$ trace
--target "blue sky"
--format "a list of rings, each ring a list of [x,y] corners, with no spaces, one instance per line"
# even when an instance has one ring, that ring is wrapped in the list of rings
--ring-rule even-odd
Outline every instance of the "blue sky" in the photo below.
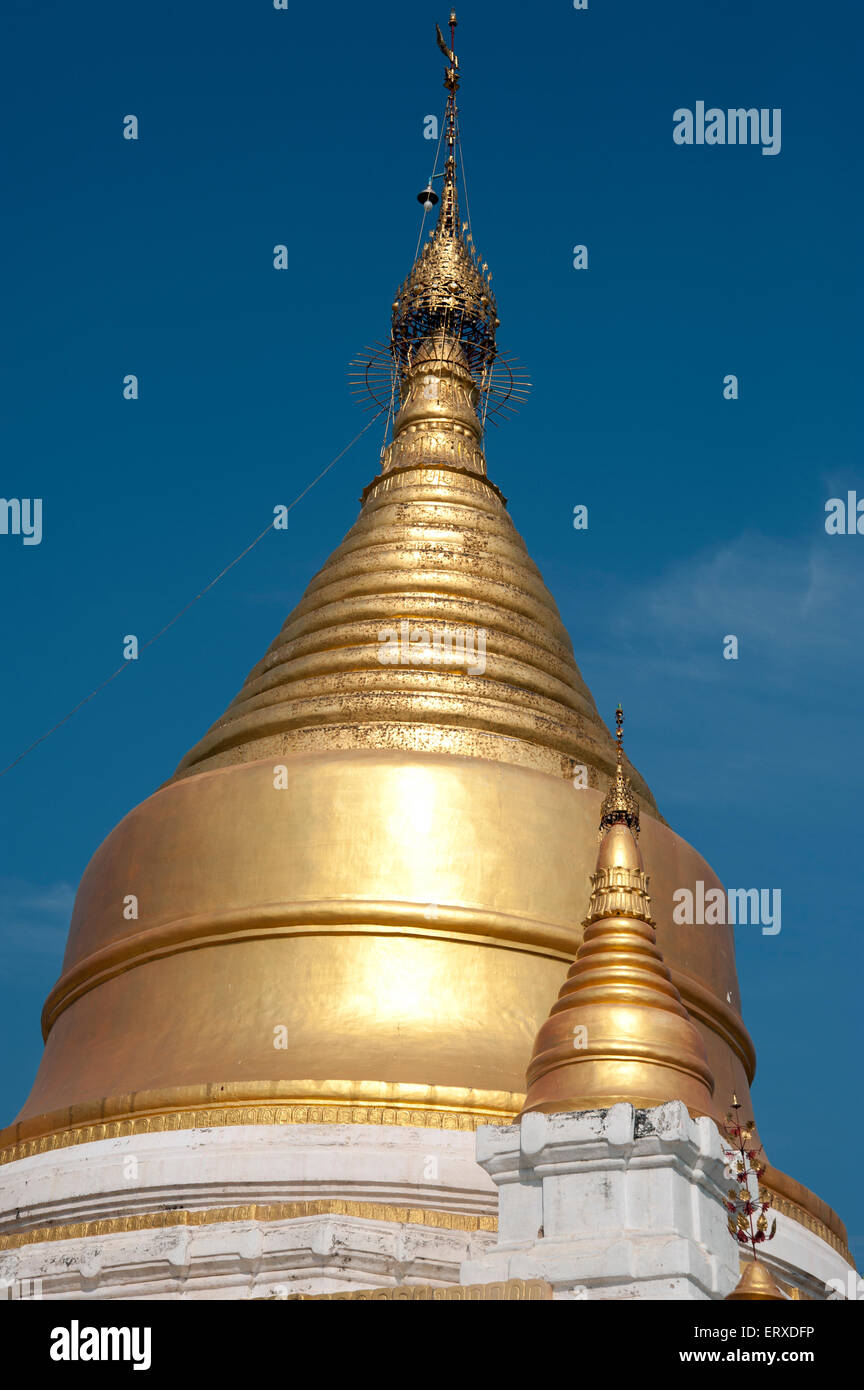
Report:
[[[860,13],[851,3],[762,0],[670,5],[591,0],[583,13],[566,1],[469,0],[459,6],[462,128],[474,235],[495,276],[503,345],[517,353],[535,382],[528,404],[488,441],[489,468],[563,613],[584,675],[607,719],[620,698],[628,713],[628,747],[668,819],[731,885],[781,887],[784,925],[778,938],[740,927],[737,952],[745,1018],[758,1047],[755,1099],[772,1160],[833,1204],[864,1254],[864,1213],[858,1177],[862,856],[853,849],[860,818],[863,536],[826,536],[825,501],[855,488],[861,495]],[[345,382],[354,352],[387,333],[389,304],[415,253],[419,191],[432,163],[422,121],[444,105],[434,27],[449,7],[390,1],[274,9],[270,3],[26,5],[12,1],[4,66],[6,331],[3,338],[4,496],[43,498],[43,543],[0,535],[5,621],[0,764],[4,765],[119,665],[123,634],[149,638],[327,464],[364,423]],[[39,1008],[57,975],[75,887],[89,857],[114,824],[163,780],[229,702],[311,577],[352,523],[380,443],[375,428],[235,570],[77,716],[0,782],[0,1013],[4,1053],[0,1119],[8,1123],[25,1098],[40,1055]],[[782,109],[782,150],[675,145],[672,112],[702,99],[710,106]],[[290,270],[273,271],[274,244],[289,245]],[[139,116],[140,140],[122,140],[122,117]],[[122,400],[125,374],[139,375],[140,400]],[[574,504],[589,506],[589,530],[573,531]],[[572,269],[574,244],[589,246],[589,270]],[[740,638],[739,661],[721,659],[727,633]],[[739,376],[739,400],[722,399],[726,374]]]

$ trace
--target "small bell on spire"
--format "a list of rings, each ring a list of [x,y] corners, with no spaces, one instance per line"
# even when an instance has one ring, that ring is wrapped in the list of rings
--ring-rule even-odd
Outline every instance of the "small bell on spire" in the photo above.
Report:
[[[431,211],[439,201],[438,195],[433,188],[431,182],[425,189],[418,193],[417,198],[426,211]]]

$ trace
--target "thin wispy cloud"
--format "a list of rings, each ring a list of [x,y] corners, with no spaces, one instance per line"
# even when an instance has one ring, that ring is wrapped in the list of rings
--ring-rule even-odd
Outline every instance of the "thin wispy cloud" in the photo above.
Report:
[[[837,664],[850,659],[861,665],[858,624],[849,620],[859,610],[864,572],[864,544],[858,553],[854,538],[820,538],[807,544],[780,541],[749,531],[726,544],[669,566],[657,580],[632,593],[626,605],[615,605],[612,621],[613,640],[646,649],[654,645],[668,675],[671,670],[701,680],[722,679],[724,662],[705,662],[705,645],[720,645],[727,633],[737,635],[743,652],[758,653],[761,666],[784,667],[812,662],[814,653]],[[684,646],[692,653],[681,658]]]
[[[35,884],[22,879],[0,877],[0,966],[5,974],[14,974],[24,964],[52,957],[61,958],[63,952],[75,895],[74,886],[66,882]]]

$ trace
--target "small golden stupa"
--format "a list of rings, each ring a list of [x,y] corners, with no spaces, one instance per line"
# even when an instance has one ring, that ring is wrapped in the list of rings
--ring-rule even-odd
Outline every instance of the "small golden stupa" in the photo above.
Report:
[[[692,1022],[659,949],[639,844],[639,807],[623,768],[623,714],[620,705],[617,712],[617,761],[615,777],[601,806],[600,844],[582,942],[552,1011],[538,1034],[527,1073],[528,1090],[524,1111],[562,1112],[606,1108],[623,1101],[645,1108],[681,1099],[694,1115],[711,1113],[714,1082],[700,1034]]]

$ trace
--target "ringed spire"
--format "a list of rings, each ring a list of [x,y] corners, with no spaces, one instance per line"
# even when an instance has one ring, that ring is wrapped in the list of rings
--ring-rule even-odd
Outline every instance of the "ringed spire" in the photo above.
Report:
[[[658,945],[647,877],[638,843],[638,804],[623,773],[623,711],[617,708],[617,774],[601,807],[600,843],[584,927],[584,938],[549,1015],[537,1035],[527,1073],[527,1093],[523,1114],[533,1111],[552,1113],[605,1108],[624,1101],[645,1109],[672,1100],[682,1100],[693,1114],[710,1114],[715,1083],[700,1034],[691,1018]]]
[[[436,26],[437,41],[448,62],[443,83],[447,92],[444,134],[447,152],[443,172],[431,177],[444,179],[436,227],[395,296],[392,313],[392,349],[398,370],[403,375],[409,371],[418,348],[441,331],[459,343],[473,373],[481,375],[491,367],[496,355],[497,307],[491,284],[492,276],[474,247],[467,224],[461,224],[457,175],[459,60],[455,50],[456,11],[450,15],[450,45],[445,42],[440,27]]]
[[[434,170],[426,187],[417,196],[424,209],[421,240],[427,212],[439,204],[436,224],[421,248],[392,302],[390,339],[367,350],[352,363],[355,391],[368,393],[375,405],[394,419],[393,438],[399,433],[398,411],[410,396],[417,394],[416,368],[422,365],[426,379],[422,392],[429,398],[429,364],[437,362],[444,379],[456,377],[456,399],[462,400],[463,372],[468,374],[471,391],[471,411],[478,425],[478,439],[488,422],[497,423],[505,412],[515,410],[530,388],[528,378],[515,367],[515,358],[501,351],[496,340],[500,321],[489,268],[475,247],[469,221],[462,222],[459,197],[460,173],[457,154],[461,147],[457,96],[461,82],[459,60],[455,47],[456,14],[451,11],[449,44],[436,24],[437,42],[447,61],[444,79],[447,100],[436,166],[443,147],[446,152],[442,169]],[[448,402],[454,391],[447,385],[436,395],[439,402]],[[434,186],[440,180],[440,197]],[[485,465],[471,470],[485,472]]]

